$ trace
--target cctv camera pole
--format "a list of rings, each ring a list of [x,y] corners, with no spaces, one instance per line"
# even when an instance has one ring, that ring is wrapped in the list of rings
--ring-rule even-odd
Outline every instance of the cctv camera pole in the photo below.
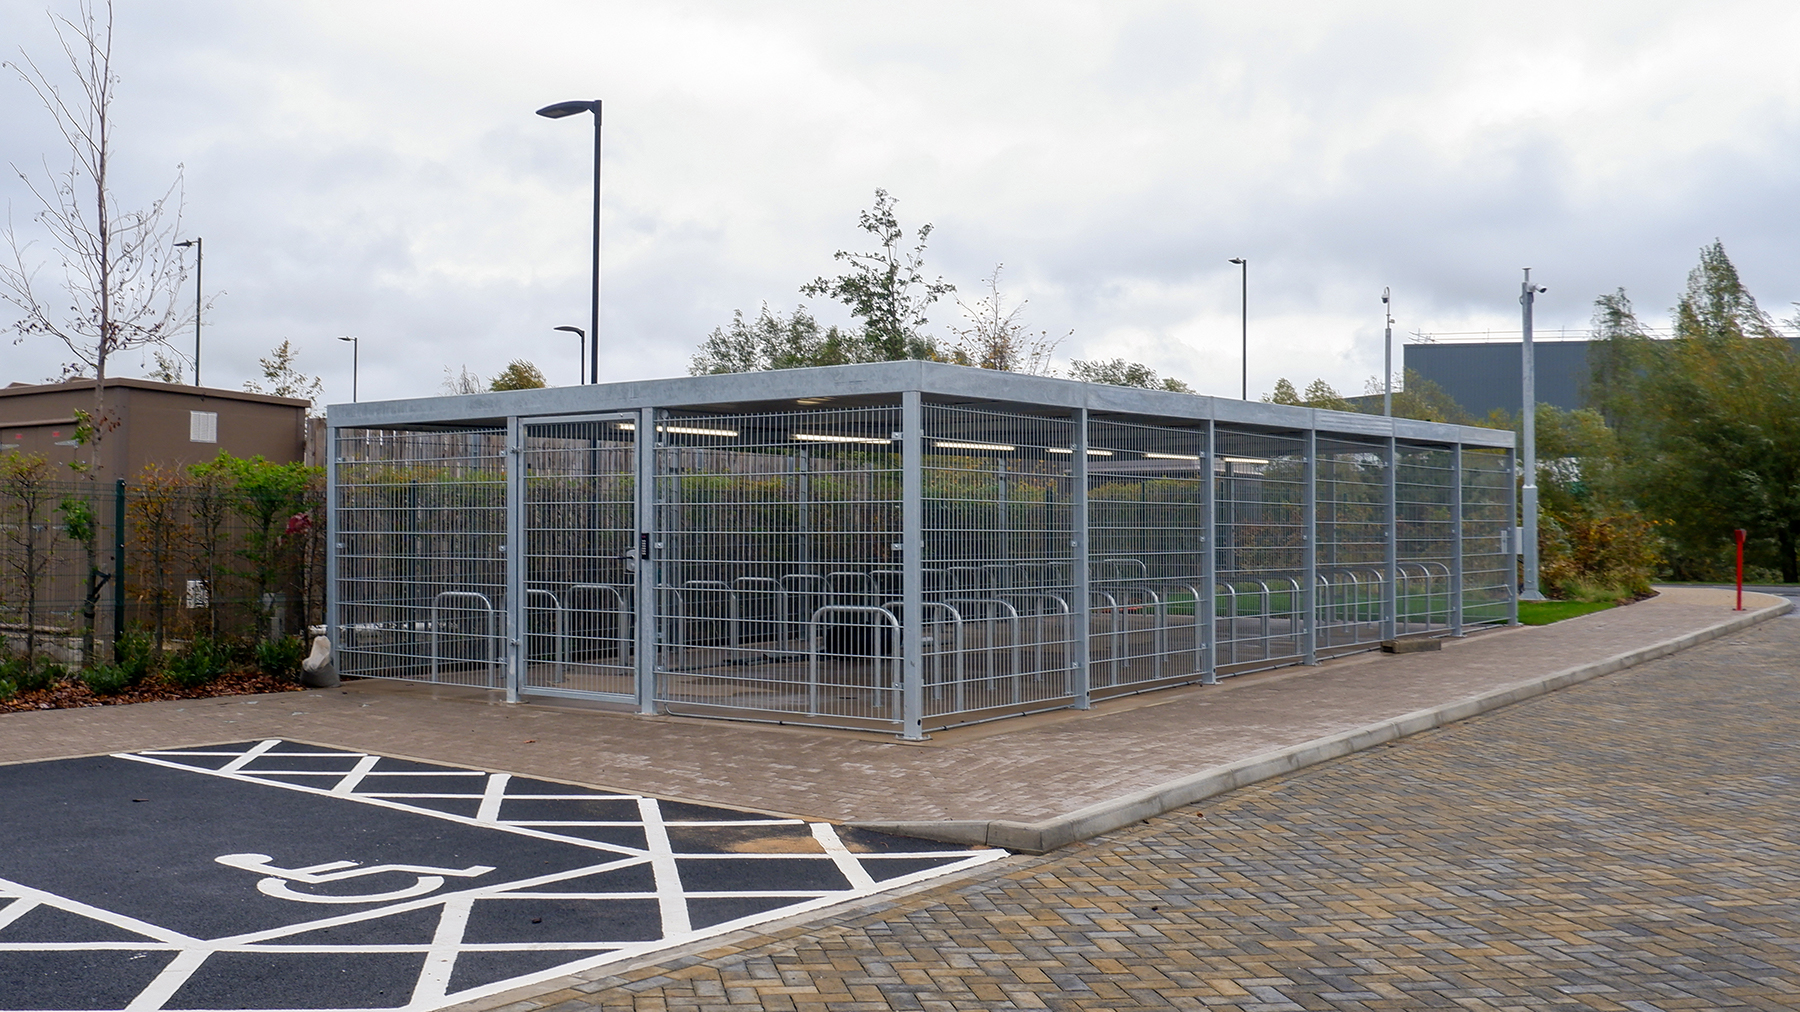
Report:
[[[1548,290],[1535,286],[1530,279],[1530,268],[1524,268],[1524,279],[1521,286],[1522,326],[1522,465],[1523,469],[1521,549],[1524,569],[1520,600],[1543,601],[1539,586],[1538,519],[1538,490],[1536,482],[1535,435],[1535,371],[1533,342],[1533,307],[1536,295]]]
[[[1385,324],[1384,391],[1383,403],[1385,416],[1392,417],[1392,323],[1390,297],[1390,289],[1384,287],[1382,300]]]

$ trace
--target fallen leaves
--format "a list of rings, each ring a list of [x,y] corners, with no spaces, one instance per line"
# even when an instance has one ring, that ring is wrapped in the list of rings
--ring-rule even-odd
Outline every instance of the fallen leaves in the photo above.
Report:
[[[303,688],[295,681],[259,673],[238,672],[223,675],[211,683],[192,689],[180,688],[159,675],[153,675],[117,694],[105,696],[96,695],[82,682],[76,679],[61,680],[47,689],[20,693],[7,700],[0,700],[0,713],[138,703],[144,702],[298,691]]]

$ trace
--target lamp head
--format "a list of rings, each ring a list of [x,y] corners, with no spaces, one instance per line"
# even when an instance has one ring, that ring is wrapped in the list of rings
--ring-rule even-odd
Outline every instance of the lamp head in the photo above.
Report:
[[[573,326],[558,326],[552,329],[556,331],[577,333],[577,335],[585,337],[585,332],[582,328]]]
[[[1239,265],[1245,265],[1247,262],[1246,258],[1234,257],[1235,258],[1230,258],[1228,262]]]
[[[198,240],[190,240],[186,241],[180,241],[173,244],[176,247],[185,248],[195,246],[198,242]]]
[[[601,104],[599,99],[591,101],[571,101],[561,102],[538,109],[535,114],[548,118],[555,119],[578,114],[584,112],[593,112],[598,113]]]
[[[344,342],[356,343],[359,339],[357,337],[347,336],[342,336],[337,339]]]

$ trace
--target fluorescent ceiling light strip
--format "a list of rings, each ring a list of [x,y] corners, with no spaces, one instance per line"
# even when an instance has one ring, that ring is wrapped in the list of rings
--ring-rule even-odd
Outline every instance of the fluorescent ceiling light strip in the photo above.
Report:
[[[791,433],[791,439],[802,441],[878,445],[888,445],[893,440],[880,438],[826,434],[803,433]]]
[[[667,433],[734,438],[740,434],[737,430],[719,429],[673,425],[658,425],[655,431]],[[635,431],[635,423],[624,422],[618,423],[617,427],[625,431]]]
[[[1202,459],[1200,455],[1193,455],[1175,454],[1155,452],[1147,452],[1142,455],[1148,459],[1159,459],[1189,461],[1198,461]]]
[[[1255,457],[1233,456],[1226,455],[1219,458],[1222,462],[1265,465],[1270,463],[1269,459]]]
[[[1050,453],[1070,455],[1074,452],[1072,448],[1054,447],[1046,447],[1046,452]],[[1099,449],[1089,449],[1086,453],[1090,456],[1110,456],[1114,455],[1114,451]]]
[[[1015,446],[1007,444],[963,442],[959,441],[933,441],[934,448],[983,451],[1012,452],[1016,450]]]

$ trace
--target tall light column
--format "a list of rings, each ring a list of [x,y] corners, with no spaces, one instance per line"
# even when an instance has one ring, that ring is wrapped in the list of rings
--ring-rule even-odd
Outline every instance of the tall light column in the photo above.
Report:
[[[177,242],[173,245],[183,248],[192,247],[196,250],[196,295],[195,328],[194,383],[196,387],[200,386],[201,348],[202,277],[203,273],[203,238],[197,237],[193,240]]]
[[[1228,262],[1239,265],[1241,269],[1242,378],[1241,399],[1248,401],[1247,368],[1247,258],[1231,257]]]
[[[1392,417],[1392,343],[1391,290],[1385,286],[1381,301],[1383,305],[1385,350],[1384,359],[1384,415]]]
[[[341,341],[352,343],[353,347],[353,403],[358,402],[359,364],[360,342],[358,337],[344,336],[337,339]]]
[[[1535,437],[1535,370],[1533,340],[1533,308],[1536,294],[1547,292],[1547,288],[1536,286],[1530,279],[1530,269],[1526,267],[1519,300],[1522,307],[1522,461],[1523,478],[1521,509],[1522,517],[1521,546],[1524,568],[1520,600],[1544,600],[1539,588],[1538,521],[1538,489],[1536,483]]]
[[[554,331],[575,333],[578,338],[578,385],[584,382],[583,375],[586,360],[585,345],[585,333],[581,328],[573,326],[556,326]]]
[[[554,119],[562,118],[584,112],[592,112],[594,119],[593,191],[592,204],[592,276],[589,337],[590,371],[588,382],[598,384],[598,357],[600,278],[600,232],[602,101],[597,99],[590,101],[571,101],[554,104],[537,110],[538,115]]]

